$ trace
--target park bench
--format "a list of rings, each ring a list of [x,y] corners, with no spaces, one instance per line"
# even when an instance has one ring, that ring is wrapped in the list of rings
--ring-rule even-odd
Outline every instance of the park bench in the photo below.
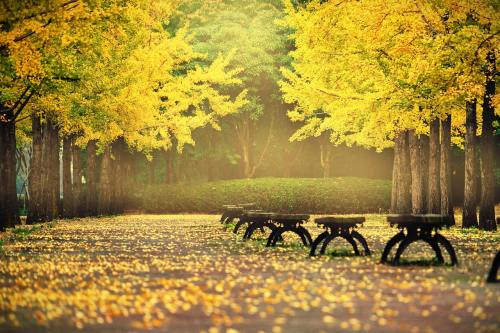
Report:
[[[435,253],[439,263],[445,263],[439,245],[443,246],[449,254],[452,265],[459,264],[453,247],[449,241],[439,232],[442,228],[451,226],[453,222],[450,216],[427,214],[421,215],[398,215],[388,216],[387,220],[391,226],[396,226],[400,231],[388,241],[384,249],[381,259],[381,263],[387,263],[389,254],[392,248],[399,244],[394,257],[391,262],[394,265],[399,264],[400,257],[409,245],[414,242],[421,240],[429,244]]]
[[[354,229],[359,225],[366,221],[364,217],[324,217],[315,219],[315,222],[326,230],[316,238],[312,244],[310,256],[314,256],[317,248],[321,243],[323,243],[319,254],[324,254],[329,243],[338,237],[343,238],[350,243],[353,248],[355,255],[361,255],[356,244],[356,240],[360,243],[364,250],[364,255],[369,255],[371,254],[366,241],[364,237]]]
[[[272,231],[276,228],[275,224],[271,220],[273,213],[258,211],[250,211],[243,213],[240,217],[239,221],[232,232],[237,233],[239,229],[242,225],[247,224],[247,227],[244,234],[243,239],[250,239],[252,235],[255,230],[259,229],[263,232],[266,227]]]
[[[500,281],[497,277],[500,264],[500,251],[498,251],[493,261],[487,278],[487,282],[491,283],[500,282]]]
[[[232,223],[234,219],[238,218],[245,212],[252,209],[256,209],[258,204],[254,203],[243,203],[245,204],[231,205],[224,205],[223,208],[223,213],[219,221],[223,224],[228,224]]]
[[[239,219],[234,228],[233,233],[237,234],[242,225],[248,224],[245,234],[246,236],[246,232],[250,226],[257,222],[263,222],[263,223],[269,220],[272,213],[264,212],[260,210],[251,210],[245,211],[239,216]],[[264,231],[263,227],[268,225],[263,225],[259,228]],[[246,239],[245,235],[243,238]]]
[[[296,234],[301,238],[302,242],[305,246],[312,246],[312,240],[311,236],[307,230],[301,225],[305,222],[309,220],[309,215],[301,214],[273,214],[271,218],[272,222],[277,226],[271,233],[267,241],[266,247],[274,247],[278,241],[282,240],[282,234],[286,232],[292,232]]]

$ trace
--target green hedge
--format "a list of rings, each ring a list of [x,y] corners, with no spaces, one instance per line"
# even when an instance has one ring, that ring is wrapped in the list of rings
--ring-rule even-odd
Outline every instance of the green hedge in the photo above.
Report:
[[[142,210],[149,213],[219,213],[223,204],[233,204],[249,202],[257,202],[262,209],[275,212],[306,213],[362,213],[387,211],[390,205],[391,181],[346,177],[326,179],[302,178],[274,178],[244,179],[211,182],[194,185],[155,185],[146,187],[136,193],[137,198]]]

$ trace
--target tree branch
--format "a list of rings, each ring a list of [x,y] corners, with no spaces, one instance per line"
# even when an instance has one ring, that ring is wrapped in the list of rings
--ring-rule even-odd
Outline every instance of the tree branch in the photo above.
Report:
[[[23,40],[36,33],[36,32],[32,30],[28,30],[27,32],[18,36],[14,39],[14,42],[19,42]],[[71,4],[76,3],[80,0],[70,0],[60,5],[62,6],[58,8],[63,8]],[[29,19],[39,15],[45,15],[51,12],[47,11],[41,14],[38,14],[26,17],[25,19]],[[41,27],[44,28],[46,27],[53,22],[52,18],[51,18]],[[66,10],[70,10],[78,6],[78,4],[77,3],[76,5],[69,8]]]
[[[269,127],[269,130],[265,146],[260,155],[258,161],[254,165],[252,169],[252,177],[254,176],[257,169],[262,165],[264,158],[265,154],[266,155],[273,137],[273,128],[275,116],[274,113],[271,113],[271,119]]]
[[[432,22],[430,22],[423,12],[423,11],[418,0],[415,3],[417,8],[420,13],[423,20],[431,31],[433,36],[437,35],[438,33],[438,32],[433,25]]]
[[[16,119],[25,107],[35,92],[34,90],[31,90],[30,94],[28,95],[19,107],[17,111],[15,113],[11,121],[14,122],[16,121]],[[14,112],[14,109],[13,110]]]

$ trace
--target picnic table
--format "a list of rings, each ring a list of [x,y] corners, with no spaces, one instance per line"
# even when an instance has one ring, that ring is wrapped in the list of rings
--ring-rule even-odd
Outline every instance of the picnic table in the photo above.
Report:
[[[453,222],[450,216],[430,214],[412,214],[410,215],[398,215],[388,216],[387,220],[391,226],[396,226],[400,231],[388,241],[384,249],[381,259],[381,263],[387,263],[389,254],[392,248],[398,245],[395,255],[391,263],[395,265],[399,264],[400,257],[410,244],[415,242],[421,240],[429,244],[434,251],[437,259],[439,263],[444,263],[440,245],[444,247],[450,256],[452,266],[458,264],[458,261],[452,244],[439,232],[442,228],[451,226]]]
[[[369,255],[371,254],[366,241],[364,237],[354,229],[359,225],[362,225],[365,221],[365,217],[323,217],[315,219],[315,223],[322,227],[326,230],[316,238],[312,244],[310,256],[314,256],[317,248],[321,243],[323,243],[320,250],[320,254],[324,254],[329,243],[337,237],[343,238],[350,243],[353,248],[355,255],[361,255],[357,245],[356,240],[360,243],[364,250],[364,255]]]
[[[244,204],[232,205],[223,205],[223,213],[219,221],[223,224],[228,224],[232,223],[234,219],[238,218],[246,211],[257,208],[257,204],[255,203],[242,203]]]
[[[282,240],[282,234],[286,232],[292,232],[296,234],[301,238],[302,242],[305,246],[312,246],[312,239],[310,234],[307,229],[302,226],[303,223],[309,220],[310,215],[300,214],[273,214],[271,219],[274,223],[276,227],[271,233],[267,241],[266,247],[272,247],[276,246],[277,241]]]

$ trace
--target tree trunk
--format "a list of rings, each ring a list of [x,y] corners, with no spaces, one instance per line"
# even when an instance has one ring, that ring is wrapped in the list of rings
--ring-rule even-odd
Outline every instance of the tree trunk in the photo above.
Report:
[[[398,209],[398,199],[397,199],[399,188],[400,158],[400,147],[401,149],[400,143],[399,136],[396,136],[394,143],[394,152],[393,167],[392,180],[391,203],[391,209],[390,209],[392,213],[397,213]]]
[[[42,164],[44,168],[42,186],[42,203],[44,211],[44,221],[51,221],[59,216],[59,170],[59,144],[58,131],[57,127],[50,118],[47,118],[44,125],[43,136],[43,151],[42,155],[43,159]]]
[[[89,216],[95,216],[97,213],[97,199],[98,195],[97,190],[97,164],[96,145],[96,141],[89,141],[87,148],[87,162],[86,179],[87,189],[86,198],[87,196],[86,214]]]
[[[248,179],[251,178],[251,163],[250,158],[251,160],[250,151],[250,144],[249,142],[245,142],[242,146],[242,153],[243,173],[243,177]]]
[[[73,211],[75,215],[79,217],[84,216],[85,206],[85,196],[83,191],[82,178],[83,173],[81,161],[81,152],[80,148],[73,143],[72,148],[73,175],[72,179],[73,187],[73,205],[74,203]]]
[[[109,215],[111,212],[111,201],[112,195],[111,190],[111,174],[110,176],[111,168],[111,156],[110,147],[107,147],[104,152],[102,158],[100,174],[99,181],[99,188],[98,199],[99,197],[98,206],[98,215]]]
[[[477,128],[476,105],[476,100],[466,102],[466,119],[465,152],[465,176],[463,217],[462,228],[478,228],[477,213],[477,200],[478,196],[477,171],[477,159],[478,155],[477,146]]]
[[[60,208],[60,148],[59,129],[56,124],[52,123],[51,134],[51,138],[52,146],[50,150],[51,154],[50,157],[50,162],[51,166],[50,171],[50,211],[51,209],[50,216],[54,219],[59,218],[61,209]]]
[[[430,127],[429,150],[429,175],[428,198],[428,213],[437,214],[441,214],[440,201],[440,133],[440,123],[439,119],[436,119],[431,122]]]
[[[29,175],[28,186],[30,195],[27,219],[27,224],[32,224],[41,222],[44,218],[44,213],[42,195],[43,187],[42,189],[43,169],[42,165],[43,157],[42,153],[43,146],[41,117],[33,113],[32,117],[32,157]]]
[[[494,51],[490,51],[487,56],[488,67],[486,73],[486,80],[484,97],[483,102],[483,113],[482,132],[480,145],[481,151],[480,165],[481,173],[481,195],[479,221],[479,228],[483,230],[496,230],[494,200],[495,193],[494,164],[494,132],[493,123],[495,115],[494,112],[494,107],[492,103],[492,98],[495,94],[496,57]]]
[[[123,138],[119,138],[112,146],[114,158],[113,162],[114,166],[113,181],[113,213],[117,214],[119,213],[123,213],[125,205],[125,192],[124,187],[126,167],[126,162],[125,164],[126,156],[126,146],[125,142]]]
[[[4,231],[6,228],[13,227],[20,222],[18,208],[16,182],[16,145],[15,122],[11,121],[12,116],[11,112],[6,117],[7,122],[0,120],[0,179],[2,179],[2,186],[0,186],[0,231]]]
[[[454,222],[454,217],[452,204],[451,181],[451,163],[450,159],[451,147],[451,115],[448,115],[446,119],[441,122],[441,142],[440,165],[440,203],[441,215],[446,215],[451,216]]]
[[[408,132],[406,131],[399,134],[397,140],[399,147],[399,152],[400,156],[398,178],[397,205],[397,214],[405,214],[410,213],[412,209],[411,184],[410,155],[408,137]]]
[[[72,139],[69,135],[63,139],[63,216],[66,218],[70,218],[74,217],[74,195],[73,190],[71,170],[72,160]]]
[[[167,184],[171,184],[175,183],[175,171],[174,162],[175,152],[173,148],[166,151],[165,152],[166,169],[165,174],[165,183]]]
[[[147,160],[148,166],[148,183],[152,185],[155,184],[156,178],[155,180],[156,164],[156,160],[153,155],[153,159],[150,161]]]
[[[429,176],[429,136],[425,135],[420,135],[420,161],[421,165],[420,168],[421,172],[422,190],[422,209],[423,213],[428,213],[428,198]]]
[[[323,174],[323,178],[330,178],[331,176],[331,161],[332,145],[329,141],[327,136],[320,145],[320,164],[322,168]]]
[[[420,156],[421,154],[420,143],[419,139],[414,130],[409,132],[409,147],[410,151],[411,171],[411,177],[412,213],[415,214],[421,214],[425,211],[423,203],[423,196],[424,190],[422,176],[421,164],[421,160]]]

